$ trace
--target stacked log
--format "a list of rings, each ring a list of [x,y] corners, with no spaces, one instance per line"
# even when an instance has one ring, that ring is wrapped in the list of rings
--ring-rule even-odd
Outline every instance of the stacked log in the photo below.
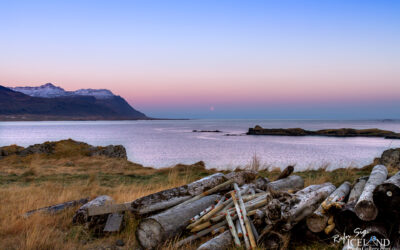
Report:
[[[400,214],[399,208],[400,206],[400,172],[398,172],[387,180],[381,184],[377,186],[373,192],[373,202],[378,205],[379,211],[389,216],[394,216],[398,218]]]
[[[361,220],[366,221],[371,221],[376,218],[378,214],[378,210],[373,200],[373,192],[377,186],[381,184],[386,180],[388,172],[385,166],[381,165],[376,165],[373,169],[361,195],[355,206],[355,211],[357,215]]]

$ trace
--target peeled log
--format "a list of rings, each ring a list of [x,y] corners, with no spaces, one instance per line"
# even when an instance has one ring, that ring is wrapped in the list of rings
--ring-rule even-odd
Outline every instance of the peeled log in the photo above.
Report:
[[[232,236],[229,231],[225,231],[225,232],[210,240],[201,245],[197,250],[224,250],[229,249],[232,244]]]
[[[336,188],[332,183],[323,187],[315,191],[307,193],[303,195],[298,197],[300,201],[292,207],[288,212],[284,212],[282,216],[286,222],[284,229],[288,231],[292,229],[294,225],[295,225],[300,221],[311,214],[317,209],[321,202],[329,196]]]
[[[378,206],[379,210],[383,212],[384,214],[391,215],[395,214],[399,216],[400,211],[398,210],[400,206],[400,172],[397,172],[396,174],[387,180],[382,184],[376,187],[373,193],[373,197],[374,203]]]
[[[210,195],[185,205],[179,205],[145,219],[141,221],[136,232],[136,236],[141,246],[146,249],[154,249],[168,239],[178,236],[190,223],[190,219],[214,203],[216,200],[222,197],[218,195]]]
[[[307,218],[306,222],[308,227],[312,232],[317,233],[322,231],[326,228],[329,217],[329,213],[325,210],[333,204],[337,202],[343,201],[350,191],[351,185],[349,182],[344,182],[344,183],[326,198],[324,202],[320,205],[316,211]]]
[[[269,183],[268,186],[275,190],[279,190],[283,191],[290,190],[295,190],[300,189],[304,187],[304,181],[302,177],[295,175],[293,175],[286,178],[275,181]]]
[[[373,198],[373,192],[377,186],[381,184],[386,180],[388,172],[385,166],[381,165],[378,165],[373,168],[369,178],[359,199],[355,207],[355,212],[360,219],[366,221],[370,221],[374,220],[377,216],[378,210],[374,203]]]
[[[185,201],[192,197],[200,194],[207,190],[212,188],[226,181],[227,179],[224,174],[220,173],[216,173],[189,184],[178,187],[165,190],[142,197],[133,201],[131,205],[132,207],[132,211],[137,214],[145,214],[158,211],[172,207]]]
[[[354,233],[354,229],[361,226],[361,221],[355,213],[354,208],[363,190],[368,179],[368,177],[361,177],[357,179],[357,180],[352,189],[350,193],[349,198],[346,204],[335,216],[335,224],[339,231],[344,232],[350,234]]]

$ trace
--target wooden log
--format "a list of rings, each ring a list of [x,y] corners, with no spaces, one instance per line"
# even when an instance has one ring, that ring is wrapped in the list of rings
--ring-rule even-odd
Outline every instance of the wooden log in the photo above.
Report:
[[[363,249],[389,249],[390,244],[389,235],[389,234],[385,226],[385,225],[378,223],[372,223],[374,224],[369,224],[364,230],[365,234],[360,238],[367,244],[363,246]]]
[[[269,179],[264,177],[259,177],[261,178],[258,178],[253,182],[256,189],[257,190],[266,191],[268,187],[268,183],[270,183]]]
[[[225,226],[226,222],[227,221],[223,221],[212,226],[197,233],[193,234],[190,236],[176,243],[174,246],[176,249],[181,247],[182,246],[198,239],[210,233],[214,230],[222,227]]]
[[[238,172],[231,172],[225,175],[227,179],[232,180],[240,186],[245,185],[243,184],[249,183],[253,181],[257,178],[258,174],[258,172],[257,171],[249,170],[242,170]]]
[[[265,249],[273,250],[288,249],[289,244],[290,240],[290,232],[283,232],[271,231],[265,238],[263,242],[263,244]]]
[[[326,228],[328,220],[330,215],[329,212],[329,208],[338,202],[343,202],[345,198],[346,198],[350,191],[351,185],[349,182],[345,182],[327,197],[323,203],[319,206],[317,210],[313,212],[310,216],[307,217],[306,222],[308,227],[312,232],[317,233],[322,231]]]
[[[286,211],[282,214],[282,218],[286,223],[283,227],[283,229],[288,231],[292,229],[294,225],[295,225],[300,221],[310,215],[318,208],[322,201],[326,199],[336,188],[332,183],[319,189],[315,191],[307,193],[299,197],[298,203],[296,204],[286,212]]]
[[[230,230],[232,237],[236,246],[236,247],[240,247],[241,245],[239,238],[238,231],[240,229],[240,225],[237,225],[237,223],[235,228],[235,224],[234,224],[231,216],[230,213],[226,213],[226,220],[228,224],[228,226]]]
[[[158,211],[169,208],[188,200],[192,197],[200,194],[219,185],[227,180],[224,174],[220,173],[216,173],[189,184],[178,187],[165,190],[145,196],[135,200],[131,204],[133,213],[140,215]]]
[[[80,223],[82,224],[87,222],[92,218],[90,217],[93,217],[88,215],[88,209],[92,207],[100,207],[108,204],[112,204],[114,201],[111,197],[106,195],[101,195],[103,196],[99,196],[92,200],[86,203],[79,208],[73,217],[73,223]]]
[[[269,183],[268,186],[269,187],[275,190],[282,190],[280,191],[293,190],[302,189],[304,186],[304,181],[302,177],[295,175],[294,175],[289,176],[289,177],[275,181]]]
[[[374,202],[378,207],[379,211],[388,216],[392,216],[399,217],[400,215],[399,206],[400,208],[400,172],[398,172],[387,180],[381,184],[376,187],[373,193],[373,198]]]
[[[235,227],[236,225],[237,234],[239,238],[243,238],[243,233],[240,225],[240,221],[238,220],[236,220]]]
[[[201,245],[197,250],[224,250],[229,249],[229,248],[232,244],[232,237],[229,231],[225,231],[225,232],[210,240]]]
[[[123,219],[124,215],[120,213],[114,213],[109,215],[107,220],[103,231],[108,233],[119,232],[122,228],[123,223]]]
[[[355,213],[354,208],[363,190],[368,179],[368,177],[359,177],[356,181],[349,195],[349,198],[346,204],[341,210],[337,212],[334,218],[337,229],[341,232],[348,234],[353,234],[356,227],[361,227],[361,221]]]
[[[285,178],[289,176],[293,173],[294,169],[294,167],[293,166],[289,166],[285,168],[280,174],[277,178],[276,180],[284,179]]]
[[[328,182],[327,183],[319,184],[310,185],[301,190],[300,190],[294,194],[297,196],[300,196],[308,193],[313,192],[321,188],[332,184]]]
[[[373,168],[369,178],[359,199],[356,204],[355,209],[356,214],[361,220],[366,221],[371,221],[375,219],[378,213],[378,210],[374,203],[373,198],[373,192],[377,186],[381,184],[386,180],[388,172],[385,166],[381,165],[378,165]]]
[[[214,235],[222,233],[226,230],[226,226],[221,226],[223,227],[220,227],[216,229],[212,230],[211,234]]]
[[[200,194],[195,196],[188,200],[180,204],[179,205],[179,206],[186,205],[202,198],[203,197],[207,196],[216,192],[228,186],[229,186],[234,183],[234,180],[229,180],[212,188]]]
[[[89,198],[84,198],[78,200],[68,201],[63,203],[50,206],[37,209],[33,210],[31,210],[25,213],[24,216],[26,218],[33,214],[37,212],[54,213],[58,212],[67,208],[72,207],[77,205],[81,205],[87,203],[89,200]]]
[[[247,215],[247,211],[240,193],[240,191],[238,186],[235,182],[234,184],[234,188],[236,192],[238,199],[240,207],[241,213],[242,214],[246,229],[249,239],[251,248],[256,248],[257,246],[256,242],[255,237],[252,231],[250,222],[249,221]],[[243,227],[242,230],[244,233]],[[239,212],[238,215],[239,217]]]
[[[180,205],[169,209],[165,211],[147,218],[140,222],[136,231],[136,237],[141,246],[147,249],[154,249],[166,240],[180,235],[189,223],[191,218],[209,206],[222,196],[217,195],[209,195],[193,202],[187,205]]]
[[[88,215],[91,216],[101,215],[105,214],[118,213],[131,210],[131,203],[129,202],[125,203],[117,204],[106,204],[102,206],[92,206],[88,208]]]
[[[221,210],[224,206],[228,205],[230,201],[228,200],[224,202],[225,197],[222,197],[216,205],[203,216],[202,217],[200,213],[200,218],[196,221],[195,221],[187,227],[187,229],[191,229],[207,221],[215,214]],[[191,218],[191,222],[193,221]]]
[[[250,223],[252,232],[254,236],[256,242],[258,242],[259,238],[259,235],[255,226],[253,222],[248,217],[248,219]]]

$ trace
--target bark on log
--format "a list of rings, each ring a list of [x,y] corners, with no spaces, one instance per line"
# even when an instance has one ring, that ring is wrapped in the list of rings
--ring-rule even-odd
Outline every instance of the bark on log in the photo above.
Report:
[[[91,201],[88,202],[79,208],[75,214],[73,218],[73,223],[80,223],[82,224],[87,222],[93,217],[88,215],[88,209],[91,207],[95,207],[104,206],[104,205],[113,203],[114,201],[111,197],[106,195],[102,195],[97,197]],[[106,219],[109,215],[105,215]]]
[[[322,231],[326,228],[328,220],[330,215],[328,211],[331,205],[336,203],[337,202],[341,202],[346,198],[350,191],[351,185],[349,182],[344,182],[344,183],[326,198],[324,202],[320,205],[316,211],[315,211],[308,217],[307,218],[306,222],[308,227],[312,232],[317,233]]]
[[[25,213],[24,216],[26,218],[35,213],[38,212],[56,213],[57,212],[67,208],[70,207],[87,203],[89,200],[89,198],[82,198],[84,199],[70,201],[59,204],[54,205],[37,209],[33,210],[31,210]]]
[[[215,202],[215,200],[222,198],[218,195],[210,195],[186,205],[179,205],[145,219],[141,221],[136,232],[136,236],[141,246],[147,249],[154,249],[166,240],[179,235],[190,223],[190,219]]]
[[[279,180],[285,178],[289,176],[293,173],[294,169],[294,167],[293,166],[289,166],[285,168],[280,174],[276,180]]]
[[[357,179],[357,180],[352,189],[350,193],[349,198],[346,204],[335,216],[335,223],[336,227],[340,232],[344,232],[348,234],[354,234],[354,229],[361,226],[361,221],[355,213],[354,208],[363,190],[368,179],[368,177],[361,177]]]
[[[304,186],[304,181],[302,177],[295,175],[293,175],[286,178],[279,180],[271,182],[267,185],[271,188],[275,190],[282,190],[280,191],[293,190],[302,189]]]
[[[378,213],[378,210],[374,203],[373,198],[373,192],[377,186],[381,184],[386,180],[388,172],[385,166],[381,165],[378,165],[373,168],[369,178],[359,199],[355,207],[355,211],[358,217],[362,220],[367,221],[371,221],[375,219]]]
[[[165,190],[142,197],[133,201],[131,205],[132,207],[132,211],[136,214],[145,214],[158,211],[169,208],[176,205],[188,200],[192,197],[200,194],[207,190],[212,188],[226,181],[225,175],[221,173],[216,173],[189,184],[178,187]]]
[[[373,193],[373,198],[374,202],[378,207],[380,212],[383,212],[383,214],[391,215],[395,215],[397,218],[400,214],[399,208],[400,206],[400,172],[398,172],[382,184],[376,187]]]
[[[283,213],[282,217],[286,222],[283,229],[288,231],[292,229],[294,225],[295,225],[300,221],[311,214],[317,209],[321,202],[329,196],[336,188],[332,183],[319,189],[315,191],[307,193],[299,197],[299,202],[292,207],[289,211]]]
[[[229,231],[225,231],[225,232],[210,240],[201,245],[197,250],[224,250],[229,249],[229,248],[232,244],[232,237]]]

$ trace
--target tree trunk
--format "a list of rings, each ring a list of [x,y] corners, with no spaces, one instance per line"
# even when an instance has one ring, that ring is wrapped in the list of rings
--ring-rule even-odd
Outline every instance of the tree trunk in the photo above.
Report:
[[[326,198],[324,202],[320,205],[316,211],[308,217],[307,218],[306,222],[308,227],[312,232],[317,233],[322,231],[326,228],[327,224],[330,214],[328,210],[329,210],[330,206],[331,206],[337,202],[339,202],[343,201],[350,191],[350,187],[351,185],[349,182],[345,182]]]
[[[369,178],[359,199],[355,207],[355,211],[358,217],[362,220],[367,221],[371,221],[375,219],[378,213],[378,210],[374,203],[373,198],[373,192],[377,186],[381,184],[386,180],[388,172],[385,166],[381,165],[378,165],[373,168]]]
[[[293,173],[294,169],[294,167],[293,166],[289,166],[285,168],[280,174],[276,180],[279,180],[285,178],[289,176]]]
[[[323,187],[327,186],[332,185],[331,183],[327,182],[327,183],[311,185],[306,187],[307,188],[302,189],[295,193],[296,196],[300,196],[308,193],[313,192]]]
[[[146,249],[154,249],[166,240],[179,235],[190,223],[190,219],[214,203],[216,200],[222,197],[218,195],[210,195],[185,205],[179,205],[163,212],[152,216],[141,221],[136,232],[136,236],[140,245]]]
[[[382,184],[376,187],[373,193],[373,198],[374,202],[378,207],[380,212],[386,215],[395,215],[397,218],[400,214],[399,208],[400,206],[400,172],[397,172],[396,174],[387,180]]]
[[[227,179],[224,174],[220,173],[216,173],[189,184],[178,187],[165,190],[142,197],[133,201],[131,206],[134,213],[140,215],[158,211],[172,207],[185,201],[192,197],[200,194],[207,190],[212,188],[226,181]]]
[[[283,213],[282,217],[286,222],[284,229],[288,231],[292,229],[294,225],[295,225],[300,221],[311,214],[317,209],[321,202],[329,196],[336,188],[333,184],[329,184],[315,191],[307,193],[303,195],[298,197],[300,201],[292,207],[289,211]]]
[[[354,234],[354,229],[361,226],[361,221],[355,213],[354,208],[363,190],[368,179],[368,177],[362,177],[358,178],[352,189],[350,193],[349,198],[346,204],[335,216],[335,224],[338,230],[345,233],[350,234]]]
[[[225,232],[210,240],[201,245],[197,250],[224,250],[229,249],[232,244],[232,236],[229,231],[225,231]]]
[[[293,175],[286,178],[275,181],[269,183],[268,186],[275,190],[279,190],[283,191],[290,190],[295,190],[302,189],[304,186],[304,181],[302,177],[295,175]]]

